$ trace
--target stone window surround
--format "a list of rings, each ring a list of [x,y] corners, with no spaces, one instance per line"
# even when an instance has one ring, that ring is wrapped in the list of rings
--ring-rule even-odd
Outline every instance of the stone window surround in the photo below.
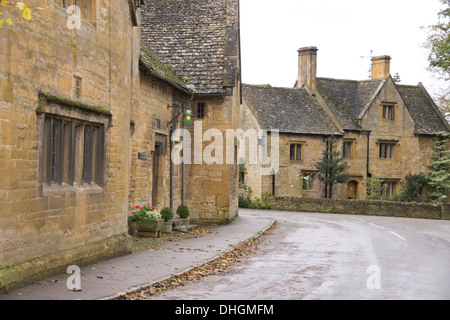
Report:
[[[383,140],[379,139],[378,141],[377,139],[376,145],[378,145],[378,150],[377,148],[378,154],[378,159],[383,160],[394,160],[396,159],[397,149],[399,144],[400,144],[398,140]],[[384,150],[382,150],[382,149],[384,145]],[[387,149],[386,148],[387,145]]]
[[[299,162],[304,160],[305,158],[305,149],[306,143],[304,142],[293,141],[289,141],[288,145],[289,147],[289,160],[292,161],[297,161]],[[295,146],[294,157],[294,159],[291,159],[291,156],[292,146]],[[298,159],[298,150],[300,149],[300,159]]]
[[[381,186],[382,184],[381,195],[382,196],[389,196],[387,197],[393,196],[397,194],[397,186],[400,179],[381,179],[382,181]]]
[[[396,112],[395,110],[397,106],[398,106],[396,102],[389,102],[383,101],[381,104],[381,117],[383,120],[390,121],[394,121],[396,116]]]
[[[356,143],[357,145],[356,139],[350,138],[344,138],[343,144],[342,147],[342,153],[343,157],[347,159],[351,159],[356,157]],[[345,149],[348,145],[349,149]],[[349,150],[349,155],[348,153]]]
[[[308,186],[303,180],[300,184],[300,188],[302,191],[309,192],[314,192],[316,188],[316,184],[315,182],[318,171],[316,170],[302,170],[302,176],[311,176],[311,180]],[[307,188],[305,188],[303,187],[307,186]]]
[[[95,110],[89,110],[86,105],[68,99],[66,104],[61,97],[61,101],[52,101],[52,99],[47,99],[43,98],[43,94],[40,93],[39,106],[36,111],[37,117],[37,121],[39,160],[39,172],[38,176],[39,190],[41,196],[48,196],[58,194],[72,193],[72,192],[88,194],[95,193],[100,193],[104,192],[103,185],[106,169],[107,132],[111,124],[111,115],[106,112],[98,112]],[[100,155],[101,160],[97,162],[100,178],[96,181],[92,181],[89,183],[77,183],[74,181],[55,183],[48,184],[48,179],[45,175],[46,170],[45,149],[45,128],[46,118],[53,117],[69,121],[74,121],[83,124],[91,124],[103,129],[101,135],[101,149]]]

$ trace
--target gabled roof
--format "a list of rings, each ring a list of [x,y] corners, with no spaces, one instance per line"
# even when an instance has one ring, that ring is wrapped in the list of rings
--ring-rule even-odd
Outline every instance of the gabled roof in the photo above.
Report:
[[[359,122],[385,83],[387,79],[365,80],[360,81],[323,78],[317,78],[317,89],[322,98],[323,98],[341,126],[345,130],[362,130]],[[420,134],[432,134],[441,131],[450,131],[449,125],[436,106],[434,102],[425,89],[421,84],[414,86],[395,84],[415,123],[415,133]]]
[[[286,133],[312,134],[325,135],[342,135],[316,100],[311,97],[305,89],[272,87],[269,85],[254,85],[242,84],[243,95],[243,99],[252,111],[263,129],[277,129],[281,132]]]
[[[324,78],[317,78],[317,89],[319,93],[325,101],[341,126],[345,130],[362,130],[361,126],[359,125],[359,121],[363,116],[368,107],[385,82],[385,79],[369,80],[355,81],[357,80],[347,80]]]
[[[175,72],[182,77],[185,83],[195,85],[195,93],[202,94],[227,94],[227,87],[234,87],[239,65],[239,0],[154,0],[143,3],[141,15],[141,38],[161,60],[163,64],[170,65]]]
[[[432,134],[443,131],[448,133],[450,130],[450,126],[436,106],[434,102],[428,94],[424,87],[420,83],[416,86],[402,85],[396,85],[415,123],[415,133],[420,134]]]

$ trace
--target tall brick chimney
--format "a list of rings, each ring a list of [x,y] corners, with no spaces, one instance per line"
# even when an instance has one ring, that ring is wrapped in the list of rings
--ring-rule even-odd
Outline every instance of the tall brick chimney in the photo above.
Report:
[[[391,57],[389,56],[386,55],[382,56],[377,56],[372,58],[372,79],[383,79],[387,77],[390,73],[390,63]]]
[[[305,47],[298,50],[299,55],[298,74],[298,81],[297,85],[300,89],[305,84],[312,90],[317,90],[316,72],[317,74],[317,51],[318,51],[317,47],[309,46],[311,47]]]

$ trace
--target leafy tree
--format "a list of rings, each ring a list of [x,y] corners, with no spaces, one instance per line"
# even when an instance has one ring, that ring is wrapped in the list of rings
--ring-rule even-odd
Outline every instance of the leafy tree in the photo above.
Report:
[[[400,198],[401,201],[410,202],[419,202],[423,201],[423,196],[419,194],[419,190],[429,184],[429,178],[422,173],[417,175],[410,175],[406,176],[404,184],[402,186],[402,192]]]
[[[23,3],[18,1],[15,5],[13,2],[9,2],[5,0],[1,0],[1,5],[4,7],[17,7],[21,12],[22,17],[27,20],[31,20],[31,10]],[[2,28],[5,22],[9,25],[13,25],[13,21],[9,18],[3,18],[4,13],[0,10],[0,28]]]
[[[378,178],[374,177],[368,177],[365,182],[366,186],[365,199],[370,200],[376,200],[381,199],[381,191],[383,187],[382,181]]]
[[[401,79],[399,74],[397,71],[393,77],[393,81],[396,83],[400,83],[401,81]]]
[[[450,85],[448,82],[450,79],[450,0],[441,0],[444,6],[444,7],[438,14],[438,21],[436,25],[429,26],[429,32],[425,46],[430,50],[428,58],[431,70],[436,77],[437,78],[447,80],[443,88],[436,88],[435,97],[438,103],[440,109],[446,118],[450,119]]]
[[[450,133],[446,132],[439,132],[435,136],[434,152],[431,159],[430,168],[430,175],[429,182],[430,190],[428,195],[433,202],[443,202],[444,200],[443,196],[446,191],[450,189],[450,151],[448,148],[448,142],[450,138]]]
[[[314,165],[319,172],[319,180],[325,183],[325,198],[332,198],[332,192],[334,184],[339,184],[346,183],[350,179],[351,175],[343,172],[348,168],[348,164],[344,162],[340,152],[336,150],[336,139],[332,136],[327,138],[327,142],[326,149],[322,153],[322,158]]]
[[[450,0],[440,0],[444,5],[444,7],[438,14],[439,21],[436,25],[430,26],[431,32],[428,37],[428,42],[427,44],[430,50],[428,59],[432,68],[437,68],[445,74],[447,79],[450,75],[450,4]]]

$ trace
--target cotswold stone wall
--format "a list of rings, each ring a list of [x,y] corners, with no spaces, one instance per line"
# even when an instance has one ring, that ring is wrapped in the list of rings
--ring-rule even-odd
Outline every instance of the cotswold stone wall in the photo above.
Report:
[[[75,264],[88,258],[109,256],[111,252],[122,254],[128,252],[127,221],[131,93],[131,51],[133,31],[128,2],[122,1],[96,1],[97,6],[95,22],[81,21],[80,29],[70,30],[67,26],[68,14],[54,0],[39,1],[39,10],[34,9],[31,21],[23,20],[17,10],[2,11],[14,20],[14,25],[2,29],[0,40],[0,291],[11,288],[30,279],[33,274],[33,281],[59,267]],[[44,168],[50,161],[43,162],[49,139],[44,139],[44,116],[62,116],[73,121],[74,109],[79,116],[76,120],[91,121],[92,112],[81,106],[92,105],[110,113],[110,125],[104,125],[104,159],[98,166],[102,183],[82,183],[78,180],[69,181],[65,176],[55,183],[44,181]],[[42,103],[39,92],[58,97],[59,103]],[[64,169],[72,168],[68,163],[69,152],[65,152]],[[43,267],[41,258],[50,256]],[[73,101],[70,107],[60,101]],[[81,250],[87,245],[92,250]],[[72,149],[71,153],[83,154]]]
[[[450,204],[436,204],[414,203],[368,200],[347,200],[325,199],[311,199],[287,197],[276,197],[274,198],[265,199],[265,203],[275,210],[306,212],[316,212],[363,215],[386,216],[416,218],[426,218],[450,220]]]

